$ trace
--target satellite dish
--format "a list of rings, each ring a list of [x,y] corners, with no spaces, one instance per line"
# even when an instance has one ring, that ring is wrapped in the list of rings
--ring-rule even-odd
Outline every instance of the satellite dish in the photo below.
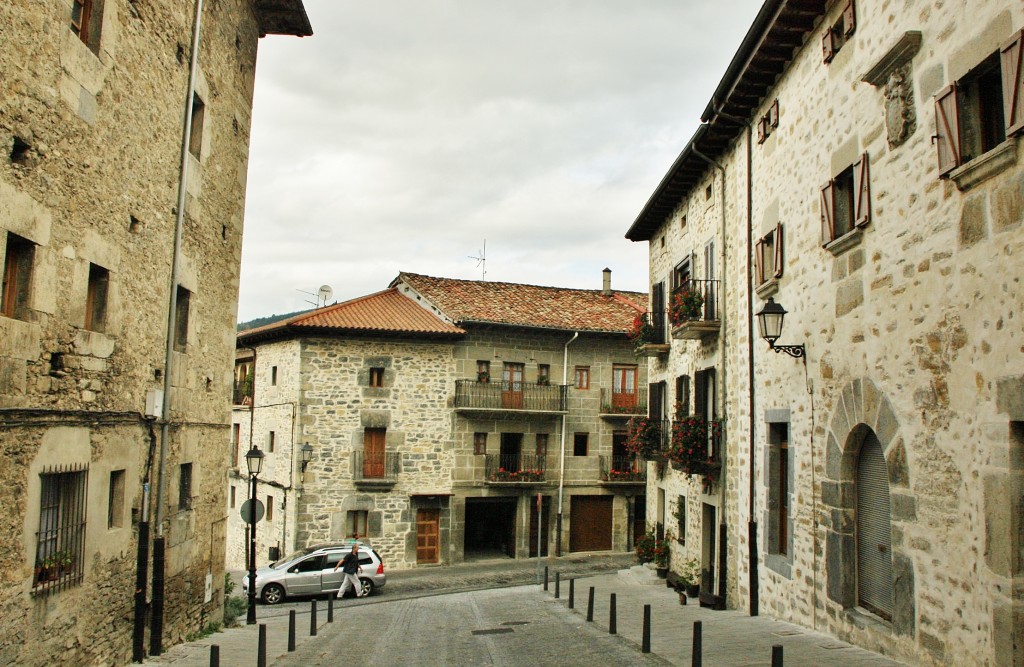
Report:
[[[318,291],[318,298],[321,302],[321,305],[325,305],[331,299],[333,295],[333,289],[328,285],[322,285]]]

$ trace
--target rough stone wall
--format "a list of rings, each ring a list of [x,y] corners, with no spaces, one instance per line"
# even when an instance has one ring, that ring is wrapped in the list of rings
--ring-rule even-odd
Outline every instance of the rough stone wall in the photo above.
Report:
[[[778,98],[780,126],[752,151],[753,188],[751,218],[755,240],[780,221],[784,227],[784,270],[773,297],[789,310],[781,344],[806,344],[806,366],[755,341],[755,447],[748,446],[744,325],[726,340],[742,356],[728,382],[729,444],[737,510],[730,514],[730,561],[737,560],[737,605],[749,601],[746,529],[750,456],[755,469],[755,520],[759,521],[759,589],[761,610],[916,664],[1020,664],[1022,628],[1020,496],[1022,375],[1020,329],[1012,325],[1023,304],[1019,288],[1024,176],[1019,136],[945,180],[936,174],[934,94],[967,73],[1024,26],[1024,7],[991,1],[945,4],[862,0],[856,4],[856,31],[828,65],[822,63],[820,32],[840,18],[841,4],[833,6],[768,94],[757,118]],[[852,467],[862,437],[869,429],[881,442],[889,470],[895,603],[891,621],[880,618],[856,604]],[[788,411],[793,526],[791,570],[767,565],[766,423]],[[835,248],[822,249],[819,186],[866,152],[869,156],[871,222]],[[921,31],[924,40],[908,66],[897,67],[898,81],[876,86],[861,80],[908,31]],[[746,285],[745,192],[741,188],[729,210],[728,252],[738,260],[725,265],[732,285]],[[674,218],[666,222],[666,251],[655,235],[651,250],[652,282],[661,279],[686,249]],[[746,178],[746,141],[741,137],[721,160],[734,184]],[[746,319],[746,290],[729,291],[730,311]],[[759,290],[752,309],[758,311],[771,291]],[[651,375],[657,378],[661,362],[653,361]]]
[[[136,532],[145,474],[156,487],[150,425],[143,418],[147,391],[162,387],[162,373],[171,371],[174,385],[166,481],[167,578],[164,641],[168,645],[220,617],[223,563],[224,449],[208,445],[223,440],[227,425],[251,102],[258,29],[248,1],[228,0],[206,3],[197,92],[205,102],[200,158],[191,158],[180,283],[192,292],[187,347],[166,370],[163,361],[182,113],[187,82],[192,13],[189,4],[104,1],[96,19],[94,44],[84,45],[69,29],[71,3],[3,2],[0,17],[9,46],[0,56],[0,255],[6,255],[8,232],[35,243],[26,305],[14,318],[0,317],[0,447],[9,506],[20,508],[0,522],[9,547],[2,573],[0,661],[27,664],[120,664],[130,659]],[[46,598],[31,595],[39,515],[39,472],[58,463],[89,464],[86,562],[82,584]],[[100,332],[83,328],[90,263],[109,270],[106,316]],[[123,528],[107,529],[109,474],[126,470]],[[178,470],[186,461],[193,464],[191,509],[178,511]],[[213,599],[203,603],[207,575],[213,578]]]
[[[300,364],[301,400],[298,440],[314,446],[313,460],[307,469],[299,502],[297,546],[343,539],[349,510],[368,511],[370,540],[389,568],[403,568],[415,564],[415,514],[409,494],[451,492],[452,430],[448,401],[454,390],[452,346],[445,342],[303,338]],[[364,428],[386,428],[386,451],[402,454],[396,484],[383,490],[358,487],[353,480],[352,451],[362,452]],[[368,387],[369,368],[384,367],[384,388]]]

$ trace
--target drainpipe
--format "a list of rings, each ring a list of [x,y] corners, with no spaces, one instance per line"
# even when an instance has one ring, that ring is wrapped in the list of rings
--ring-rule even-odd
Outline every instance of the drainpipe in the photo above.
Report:
[[[558,500],[556,524],[556,556],[560,557],[562,553],[562,529],[564,482],[564,469],[566,445],[566,437],[567,415],[563,413],[561,423],[558,496]],[[564,346],[563,361],[563,388],[567,392],[568,347],[580,336],[578,330]]]
[[[726,290],[727,261],[726,246],[726,170],[720,163],[703,154],[694,145],[692,153],[719,171],[721,184],[720,256],[721,260],[720,283],[718,298],[718,314],[722,324],[722,334],[719,345],[721,358],[721,392],[716,385],[716,395],[721,405],[721,420],[727,425],[727,404],[724,399],[727,385],[727,347],[725,337],[728,331],[727,310],[724,306]],[[719,575],[718,592],[720,597],[725,598],[727,585],[727,527],[725,521],[726,513],[726,492],[728,476],[727,455],[727,447],[722,443],[720,454],[723,472],[719,490],[720,500],[719,547],[718,551],[719,561]]]
[[[155,504],[156,537],[154,541],[154,556],[150,651],[152,655],[160,655],[162,651],[163,611],[163,588],[164,576],[163,567],[164,537],[165,487],[172,385],[172,366],[176,325],[177,289],[180,279],[179,270],[188,170],[189,150],[192,128],[192,108],[195,91],[203,0],[196,0],[193,24],[190,65],[183,116],[177,205],[172,259],[169,302],[165,347],[164,372],[164,392],[162,404],[160,445],[159,450]]]

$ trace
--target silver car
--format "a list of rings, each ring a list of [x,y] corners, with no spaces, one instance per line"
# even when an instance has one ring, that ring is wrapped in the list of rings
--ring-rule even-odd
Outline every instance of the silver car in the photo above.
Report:
[[[256,596],[265,603],[271,605],[279,603],[287,597],[317,595],[338,592],[344,575],[340,569],[335,572],[335,567],[351,550],[353,542],[312,546],[268,566],[256,569]],[[368,545],[360,542],[359,561],[362,571],[358,575],[361,585],[361,595],[369,595],[386,584],[383,562],[378,553]],[[243,591],[248,594],[249,578],[247,574],[243,580]]]

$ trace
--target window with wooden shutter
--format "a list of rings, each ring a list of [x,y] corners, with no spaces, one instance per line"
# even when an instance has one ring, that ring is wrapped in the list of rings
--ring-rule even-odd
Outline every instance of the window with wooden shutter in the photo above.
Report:
[[[831,27],[827,28],[822,36],[823,62],[826,64],[830,63],[834,58],[835,50],[833,43],[833,35]]]
[[[768,124],[771,129],[777,128],[779,123],[779,102],[777,98],[769,108],[768,117]]]
[[[853,177],[854,181],[853,188],[854,193],[853,222],[858,227],[865,227],[870,221],[870,201],[869,168],[868,154],[864,153],[858,161],[853,166]]]
[[[778,223],[775,230],[774,237],[774,269],[772,277],[777,279],[782,277],[783,271],[783,227],[781,223]]]
[[[1024,129],[1024,29],[1017,32],[1000,50],[1002,81],[1004,104],[1005,131],[1007,136],[1011,136]]]
[[[689,416],[690,412],[690,377],[686,375],[676,377],[675,395],[676,405],[676,417],[682,417]]]
[[[941,91],[935,96],[936,134],[933,136],[937,149],[940,176],[946,175],[960,164],[960,146],[958,116],[957,91],[957,83],[952,83]]]
[[[831,242],[834,237],[834,196],[835,184],[831,179],[821,187],[820,201],[821,213],[821,242],[823,246]]]
[[[843,11],[842,17],[843,21],[843,33],[846,38],[849,38],[855,31],[856,24],[855,17],[854,0],[849,0]]]
[[[759,144],[764,142],[767,138],[766,125],[766,118],[763,117],[757,121],[757,141]]]
[[[763,237],[755,243],[755,251],[754,256],[756,283],[759,285],[765,283],[765,273],[764,260],[765,242]]]

